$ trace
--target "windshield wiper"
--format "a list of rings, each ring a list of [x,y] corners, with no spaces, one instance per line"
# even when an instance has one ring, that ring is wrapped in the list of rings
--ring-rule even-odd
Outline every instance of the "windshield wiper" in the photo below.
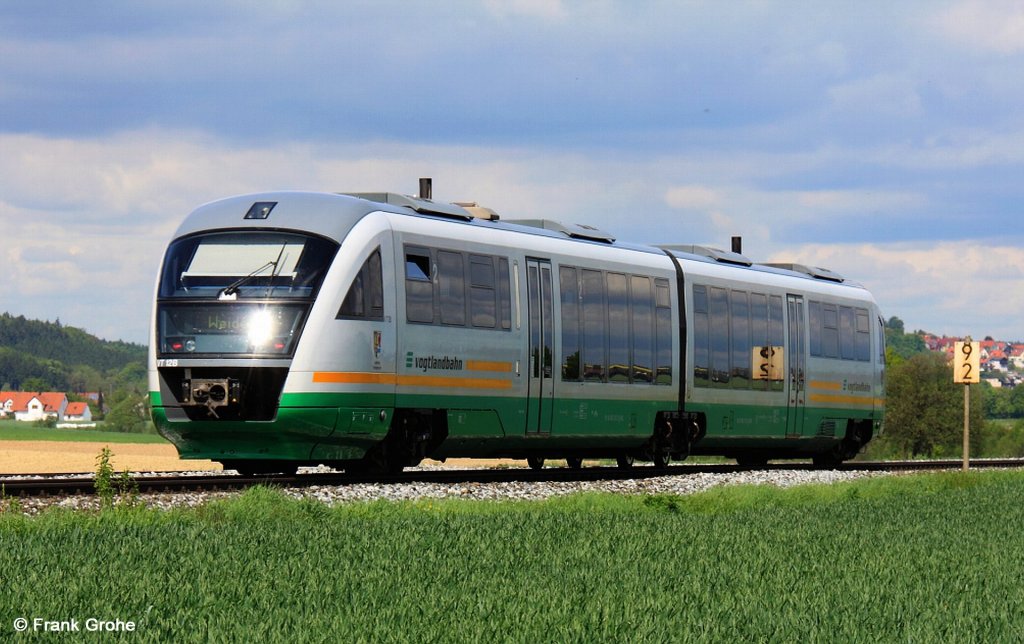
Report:
[[[218,295],[218,299],[235,299],[236,294],[241,287],[257,276],[269,267],[274,267],[271,276],[271,282],[276,277],[277,269],[287,244],[283,244],[276,259],[268,262],[224,288]]]

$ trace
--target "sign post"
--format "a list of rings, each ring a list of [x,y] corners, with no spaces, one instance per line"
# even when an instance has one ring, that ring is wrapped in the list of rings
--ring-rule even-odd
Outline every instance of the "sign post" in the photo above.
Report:
[[[969,335],[964,341],[955,343],[954,360],[954,383],[964,384],[964,421],[963,444],[963,464],[962,469],[966,472],[969,468],[969,422],[970,384],[980,382],[980,343],[973,341]]]

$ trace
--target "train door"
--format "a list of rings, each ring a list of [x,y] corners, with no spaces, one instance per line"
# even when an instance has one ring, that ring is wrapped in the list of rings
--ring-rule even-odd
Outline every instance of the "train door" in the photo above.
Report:
[[[529,328],[529,349],[527,419],[526,430],[527,434],[550,433],[551,429],[554,387],[552,366],[553,348],[552,274],[550,261],[539,259],[527,259],[527,292]]]
[[[799,295],[788,294],[787,298],[788,312],[787,354],[788,366],[788,405],[787,436],[795,437],[802,434],[806,396],[805,389],[806,365],[806,327],[804,311],[804,298]]]

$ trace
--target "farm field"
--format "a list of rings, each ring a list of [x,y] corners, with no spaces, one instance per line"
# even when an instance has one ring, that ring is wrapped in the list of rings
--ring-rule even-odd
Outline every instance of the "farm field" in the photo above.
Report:
[[[35,427],[31,424],[14,421],[0,422],[0,474],[91,472],[96,471],[96,458],[104,446],[109,446],[113,455],[111,461],[113,467],[119,471],[126,468],[133,471],[160,471],[221,469],[220,465],[206,460],[188,461],[179,459],[173,446],[159,435]]]
[[[189,510],[114,509],[98,513],[51,512],[36,518],[0,512],[0,581],[7,597],[0,611],[0,631],[11,633],[16,618],[134,621],[138,641],[944,641],[1014,641],[1024,629],[1024,544],[1023,473],[985,472],[886,477],[830,486],[721,488],[689,497],[581,495],[540,502],[435,502],[354,504],[330,508],[311,500],[291,500],[278,491],[256,488],[239,498]]]

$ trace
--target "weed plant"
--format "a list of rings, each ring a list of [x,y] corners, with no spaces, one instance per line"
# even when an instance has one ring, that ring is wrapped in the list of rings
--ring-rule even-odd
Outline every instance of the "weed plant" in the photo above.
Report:
[[[0,575],[7,594],[0,608],[0,630],[10,632],[14,618],[134,620],[133,641],[256,641],[285,642],[374,641],[658,642],[671,641],[1016,641],[1024,630],[1024,540],[1020,535],[1024,474],[999,472],[888,477],[830,486],[804,486],[788,490],[750,486],[721,488],[691,496],[576,495],[542,502],[485,502],[443,501],[354,503],[331,509],[313,500],[295,501],[274,490],[256,488],[231,501],[172,511],[118,507],[99,513],[51,511],[36,519],[0,513]]]

